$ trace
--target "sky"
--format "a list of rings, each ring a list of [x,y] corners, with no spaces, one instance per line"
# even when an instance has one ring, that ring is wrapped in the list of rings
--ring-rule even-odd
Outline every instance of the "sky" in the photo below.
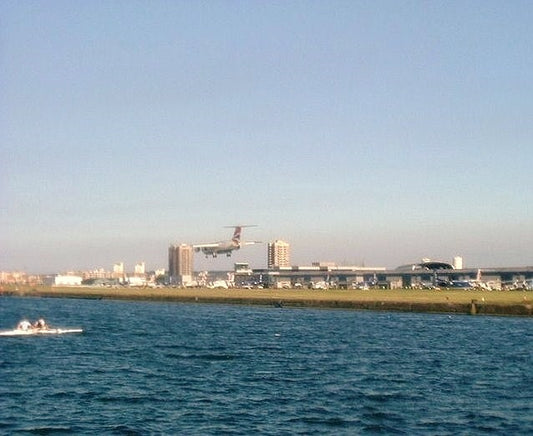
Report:
[[[305,266],[317,261],[391,268],[426,258],[451,262],[454,256],[463,256],[465,267],[533,266],[533,29],[532,1],[412,1],[297,1],[161,1],[3,0],[0,9],[0,270],[48,273],[111,267],[123,261],[128,271],[143,260],[148,269],[167,268],[169,244],[211,242],[230,238],[233,224],[256,224],[243,232],[243,239],[265,242],[236,251],[231,258],[206,259],[196,254],[195,270],[230,269],[234,262],[249,262],[253,268],[266,267],[266,243],[279,239],[291,243],[291,264]]]

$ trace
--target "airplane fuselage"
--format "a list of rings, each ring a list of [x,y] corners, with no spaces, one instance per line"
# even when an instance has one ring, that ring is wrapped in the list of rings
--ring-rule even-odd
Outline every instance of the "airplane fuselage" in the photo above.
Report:
[[[232,241],[224,241],[218,243],[218,246],[204,247],[197,248],[196,251],[202,251],[207,257],[209,256],[216,257],[220,254],[226,254],[227,257],[230,257],[232,252],[240,249],[240,244]]]
[[[227,257],[230,257],[232,252],[241,248],[241,245],[248,245],[257,243],[256,241],[250,242],[242,242],[240,238],[241,238],[241,233],[242,227],[246,227],[241,225],[242,226],[235,226],[233,236],[231,240],[221,241],[213,243],[203,244],[199,244],[193,245],[196,252],[202,251],[206,257],[210,256],[215,257],[219,254],[226,254]]]

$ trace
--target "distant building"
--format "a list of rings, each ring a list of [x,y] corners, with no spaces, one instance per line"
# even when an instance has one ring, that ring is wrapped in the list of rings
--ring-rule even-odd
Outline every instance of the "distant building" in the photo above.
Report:
[[[458,270],[463,269],[463,258],[460,256],[455,256],[453,259],[453,267]]]
[[[122,279],[124,276],[124,263],[122,262],[118,262],[120,263],[115,263],[113,266],[113,278],[115,278]]]
[[[95,268],[95,269],[88,271],[83,271],[81,274],[84,279],[108,279],[113,278],[113,274],[112,273],[107,271],[103,268]]]
[[[141,262],[137,264],[136,264],[134,268],[134,274],[137,276],[141,276],[145,275],[145,262]]]
[[[68,275],[58,275],[55,277],[54,284],[56,286],[80,286],[82,282],[82,277],[80,276]]]
[[[269,269],[279,267],[290,267],[290,244],[284,241],[277,240],[268,244],[268,251],[267,256],[268,260],[267,264]]]
[[[160,268],[155,270],[155,275],[156,277],[160,276],[164,276],[166,271],[165,270],[164,268]]]
[[[171,283],[183,285],[192,281],[193,271],[193,249],[192,245],[183,244],[179,245],[171,245],[169,248],[169,275]]]
[[[147,285],[147,283],[145,277],[137,276],[132,276],[134,277],[129,277],[127,283],[128,283],[130,287],[143,287]]]
[[[252,273],[252,269],[250,268],[249,263],[243,262],[239,262],[241,263],[235,263],[234,266],[234,272],[242,274],[250,274]]]
[[[17,271],[11,272],[7,272],[4,271],[0,272],[0,283],[7,284],[27,283],[27,274],[24,272]]]
[[[314,267],[325,268],[336,268],[337,266],[338,265],[334,262],[328,262],[321,261],[317,262],[312,262],[312,266]]]
[[[423,258],[421,263],[402,265],[396,268],[395,271],[428,271],[447,270],[451,270],[455,269],[453,265],[445,262],[437,261],[432,261],[427,258]]]

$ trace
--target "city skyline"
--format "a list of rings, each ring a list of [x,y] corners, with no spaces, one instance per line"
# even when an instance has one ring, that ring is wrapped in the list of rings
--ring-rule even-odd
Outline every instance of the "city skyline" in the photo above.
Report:
[[[446,261],[461,255],[468,266],[497,267],[533,265],[533,231],[531,207],[533,116],[530,27],[533,5],[529,1],[371,2],[322,1],[266,2],[77,2],[1,2],[0,7],[0,201],[0,270],[39,273],[95,268],[121,261],[131,265],[143,259],[149,269],[165,266],[168,245],[225,239],[223,227],[235,223],[257,223],[246,236],[261,241],[285,240],[291,244],[291,263],[306,264],[317,261],[394,267],[426,257]],[[226,269],[235,262],[248,261],[252,267],[266,266],[266,244],[241,249],[230,258],[194,258],[198,269]]]
[[[305,262],[292,262],[291,258],[292,248],[290,242],[277,239],[258,245],[263,248],[261,255],[247,256],[240,252],[241,256],[235,255],[212,258],[201,253],[196,253],[192,244],[183,242],[169,244],[166,248],[165,257],[161,262],[147,265],[147,261],[141,260],[125,262],[123,257],[106,265],[100,263],[78,268],[62,268],[57,270],[44,272],[30,271],[24,269],[0,270],[4,273],[16,273],[20,272],[30,275],[78,274],[83,273],[92,277],[112,277],[143,275],[148,272],[162,274],[162,270],[171,277],[189,276],[200,272],[233,271],[237,264],[246,264],[255,269],[274,269],[280,267],[308,267],[320,264],[324,265],[344,267],[364,267],[372,269],[392,270],[421,262],[442,262],[452,264],[455,269],[490,268],[499,266],[473,265],[456,253],[452,258],[431,258],[424,256],[418,258],[406,259],[400,264],[389,266],[367,263],[363,260],[359,262],[350,262],[345,259],[340,262],[325,258],[315,258]],[[529,267],[526,265],[514,265],[510,267]],[[258,258],[262,259],[254,262]]]

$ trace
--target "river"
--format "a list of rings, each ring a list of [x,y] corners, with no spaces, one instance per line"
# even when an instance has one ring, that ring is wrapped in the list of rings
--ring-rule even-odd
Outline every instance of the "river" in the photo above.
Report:
[[[185,434],[189,435],[248,434],[294,435],[325,434],[533,434],[533,321],[529,318],[374,312],[246,306],[72,299],[2,297],[0,301],[0,329],[12,329],[23,316],[34,320],[42,316],[54,327],[83,327],[84,334],[0,338],[0,434]]]

